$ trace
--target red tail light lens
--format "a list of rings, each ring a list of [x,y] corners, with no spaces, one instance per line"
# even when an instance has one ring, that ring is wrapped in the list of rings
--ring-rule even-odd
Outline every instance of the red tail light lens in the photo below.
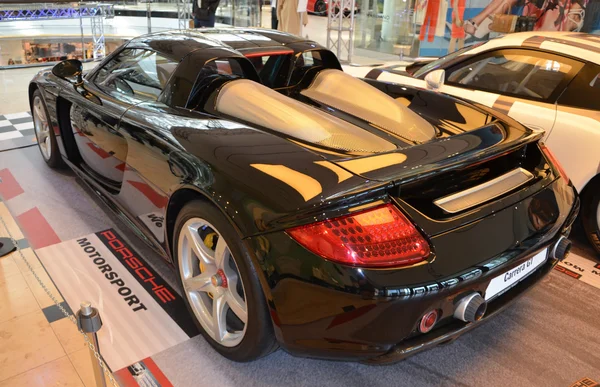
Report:
[[[563,168],[552,152],[545,145],[540,143],[540,148],[546,157],[557,169],[562,178],[563,178],[568,184],[570,180]]]
[[[429,244],[409,220],[394,205],[388,204],[353,214],[287,230],[296,241],[309,250],[327,259],[348,265],[366,267],[394,267],[414,264],[422,261],[428,257],[430,253]]]

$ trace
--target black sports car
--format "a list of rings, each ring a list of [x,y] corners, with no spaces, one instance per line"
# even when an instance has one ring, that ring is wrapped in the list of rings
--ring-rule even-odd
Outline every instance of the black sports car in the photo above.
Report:
[[[271,30],[249,29],[166,32],[134,38],[85,75],[79,62],[71,59],[35,76],[28,89],[41,153],[51,168],[66,163],[151,246],[178,269],[189,310],[208,341],[223,355],[238,362],[256,359],[281,346],[292,354],[378,363],[391,362],[455,338],[491,317],[546,275],[569,250],[568,234],[578,209],[578,199],[571,185],[540,142],[541,132],[529,130],[508,117],[479,106],[433,92],[354,78],[344,73],[335,55],[317,43]]]

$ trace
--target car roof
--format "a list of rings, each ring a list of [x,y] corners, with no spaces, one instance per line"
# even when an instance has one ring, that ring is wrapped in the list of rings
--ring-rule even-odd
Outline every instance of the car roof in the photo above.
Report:
[[[199,49],[214,48],[232,49],[243,53],[260,52],[270,49],[284,47],[296,43],[308,42],[320,46],[315,42],[287,33],[268,29],[254,28],[202,28],[204,29],[180,30],[172,30],[144,35],[133,39],[128,42],[127,46],[149,48],[173,60],[180,60],[188,54]]]
[[[492,39],[485,43],[466,52],[465,55],[471,55],[486,51],[493,49],[508,47],[522,47],[539,48],[543,50],[574,57],[598,64],[600,64],[600,36],[583,33],[573,32],[550,32],[534,31],[530,32],[511,33],[498,38]]]

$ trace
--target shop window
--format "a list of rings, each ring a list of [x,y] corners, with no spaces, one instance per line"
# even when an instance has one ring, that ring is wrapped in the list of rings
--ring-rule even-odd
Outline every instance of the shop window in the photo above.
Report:
[[[99,70],[94,79],[97,86],[109,93],[118,96],[123,96],[132,98],[138,100],[155,100],[161,93],[168,81],[171,75],[177,66],[177,63],[169,60],[151,51],[140,49],[125,49]]]
[[[571,70],[572,66],[559,60],[540,56],[515,53],[504,52],[494,54],[478,61],[463,65],[449,73],[447,80],[448,84],[462,85],[481,90],[536,99],[548,99],[563,82]]]

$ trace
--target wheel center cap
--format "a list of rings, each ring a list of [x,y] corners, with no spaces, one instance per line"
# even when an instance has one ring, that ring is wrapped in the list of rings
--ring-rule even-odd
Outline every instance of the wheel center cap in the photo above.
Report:
[[[227,279],[223,271],[224,270],[219,269],[216,274],[211,277],[211,282],[213,286],[227,288]]]

